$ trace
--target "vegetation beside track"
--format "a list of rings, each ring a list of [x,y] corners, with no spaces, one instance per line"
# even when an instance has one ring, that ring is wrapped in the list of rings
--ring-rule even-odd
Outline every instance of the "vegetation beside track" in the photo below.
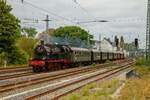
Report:
[[[126,81],[126,84],[122,90],[121,89],[120,95],[118,99],[119,100],[147,100],[145,99],[149,97],[150,99],[150,83],[149,85],[150,81],[150,74],[148,75],[149,74],[145,75],[140,78],[136,78],[130,79]]]
[[[150,67],[146,60],[142,58],[138,58],[134,66],[132,67],[135,69],[135,73],[134,77],[131,78],[126,80],[125,82],[125,86],[120,90],[120,94],[119,97],[115,98],[112,98],[112,94],[116,92],[117,89],[121,86],[121,82],[120,81],[115,79],[111,80],[107,80],[101,83],[102,84],[93,83],[88,85],[84,87],[78,92],[78,91],[67,96],[62,98],[61,100],[143,100],[150,99]]]
[[[136,76],[137,76],[139,77],[134,77],[130,79],[127,80],[125,85],[123,89],[121,90],[120,95],[118,99],[119,100],[144,100],[148,99],[149,100],[150,98],[150,83],[149,85],[150,81],[150,67],[149,63],[147,63],[145,59],[141,58],[138,58],[136,63],[134,67],[135,68]]]
[[[114,93],[121,84],[121,82],[120,81],[116,79],[114,79],[110,80],[104,81],[100,83],[94,83],[87,85],[80,90],[67,96],[62,98],[61,100],[113,100],[111,95]]]
[[[136,59],[136,64],[134,65],[139,66],[149,66],[150,68],[150,62],[148,62],[147,63],[146,58],[140,57]]]

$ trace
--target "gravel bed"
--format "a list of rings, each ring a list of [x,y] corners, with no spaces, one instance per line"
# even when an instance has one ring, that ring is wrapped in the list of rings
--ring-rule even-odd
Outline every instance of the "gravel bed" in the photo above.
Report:
[[[103,77],[104,76],[106,75],[101,75],[96,77],[95,77],[91,79],[80,82],[66,87],[58,90],[58,91],[53,92],[48,94],[35,99],[36,100],[50,100],[57,96],[58,96],[67,92],[71,92],[70,91],[79,87],[84,86],[89,83],[93,81]],[[125,71],[120,71],[122,72],[119,72],[114,75],[113,76],[113,77],[117,76],[123,72]],[[106,78],[99,81],[103,81],[103,80],[112,78],[112,76],[110,76]],[[124,70],[126,71],[130,70],[128,69]]]
[[[10,95],[17,93],[19,93],[30,90],[45,86],[50,85],[48,84],[53,84],[64,81],[65,80],[71,79],[77,77],[91,73],[93,73],[93,71],[89,71],[91,72],[87,72],[73,75],[62,78],[55,80],[51,81],[38,84],[34,85],[31,86],[31,85],[28,86],[23,88],[19,88],[8,92],[4,93],[1,94],[0,92],[0,97],[2,97]],[[105,69],[106,70],[101,70],[101,72],[107,70]],[[96,70],[95,69],[95,71],[96,71]]]
[[[33,71],[31,70],[27,70],[29,71],[24,71],[16,72],[8,73],[0,74],[0,77],[7,77],[15,75],[23,74],[27,73],[31,73]]]
[[[48,76],[49,75],[56,75],[62,73],[66,71],[66,72],[75,70],[82,69],[90,68],[91,66],[90,64],[89,66],[83,67],[74,68],[68,69],[57,71],[45,73],[37,73],[33,75],[20,77],[18,78],[8,79],[4,80],[0,80],[0,87],[4,85],[16,84],[20,82],[24,82],[30,80],[36,79],[40,77],[44,77],[43,78]],[[19,69],[23,69],[26,70],[24,69],[29,69],[32,67],[27,67],[29,68],[17,68]],[[104,65],[102,64],[97,64],[99,65],[95,65],[97,66]],[[0,74],[2,72],[0,69]],[[9,69],[12,70],[16,70],[14,69]],[[18,72],[16,73],[21,73],[19,72]],[[2,74],[4,74],[3,72]],[[9,75],[11,75],[10,73]]]
[[[28,81],[29,84],[31,80],[41,78],[49,77],[55,75],[57,75],[61,73],[64,73],[72,71],[79,70],[79,68],[73,68],[71,69],[67,69],[59,71],[46,73],[41,73],[29,76],[26,76],[12,79],[4,80],[0,81],[0,86],[2,86],[8,84],[16,84],[20,82],[23,82]],[[61,78],[61,79],[49,82],[47,82],[39,84],[33,86],[29,86],[24,88],[16,89],[12,91],[8,92],[4,94],[0,94],[0,97],[8,96],[14,94],[16,95],[18,93],[22,93],[22,92],[27,90],[28,91],[41,87],[49,85],[54,83],[63,82],[61,81],[66,80],[66,78],[65,78]],[[19,99],[19,100],[23,97],[27,97],[25,96],[29,95],[27,96],[37,94],[37,92],[33,92],[35,93],[28,93],[24,95],[15,97],[15,99]],[[67,77],[67,79],[72,79],[70,78],[77,77],[77,75],[76,75],[72,76]],[[41,92],[44,91],[48,90],[50,88],[48,87],[49,88],[44,88],[44,90],[42,89],[40,90]],[[89,67],[92,67],[90,66],[86,67],[80,67],[80,69],[85,69]],[[83,74],[84,73],[80,74],[83,75]],[[102,70],[101,68],[100,70]],[[88,71],[87,73],[89,73]],[[84,74],[86,74],[85,72]]]
[[[31,96],[35,94],[37,95],[39,93],[39,94],[47,91],[47,90],[51,90],[52,88],[56,88],[54,86],[61,86],[65,84],[72,83],[73,81],[80,80],[84,79],[85,77],[93,76],[93,75],[96,75],[98,74],[105,71],[104,70],[102,71],[101,69],[100,71],[97,71],[93,73],[92,71],[90,74],[88,73],[84,75],[82,74],[82,76],[77,76],[74,78],[73,77],[70,77],[70,79],[65,79],[65,80],[62,80],[60,81],[61,82],[61,84],[58,82],[59,84],[55,83],[55,85],[54,84],[51,84],[52,86],[41,89],[35,93],[35,92],[34,93],[29,93],[27,94],[28,97],[30,94]],[[24,96],[21,96],[23,98],[25,97],[25,95]],[[106,69],[105,70],[106,71]],[[70,81],[70,80],[72,80]],[[53,86],[54,85],[54,86]]]
[[[16,68],[6,69],[8,68],[4,69],[0,69],[0,74],[8,73],[15,72],[28,70],[32,70],[32,68],[30,67],[22,67],[24,68],[19,67],[21,68]]]
[[[32,75],[28,76],[26,76],[15,78],[3,80],[0,81],[0,87],[4,86],[5,85],[9,85],[14,84],[14,85],[18,83],[23,82],[30,81],[36,79],[48,77],[55,75],[58,75],[62,73],[66,73],[71,71],[75,71],[81,69],[86,69],[91,67],[89,66],[85,67],[75,68],[67,69],[58,71],[43,73],[36,73]]]

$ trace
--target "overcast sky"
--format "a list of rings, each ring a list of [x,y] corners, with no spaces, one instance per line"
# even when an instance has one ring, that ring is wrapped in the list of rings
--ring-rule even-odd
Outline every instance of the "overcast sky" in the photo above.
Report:
[[[9,4],[11,4],[14,9],[13,9],[12,13],[14,13],[18,18],[22,20],[22,22],[32,22],[23,19],[36,19],[41,20],[45,19],[47,13],[52,21],[48,23],[50,28],[56,28],[61,26],[70,25],[76,25],[75,23],[84,21],[95,20],[107,20],[110,22],[102,23],[91,23],[81,24],[80,26],[88,31],[95,36],[95,39],[98,39],[100,33],[102,37],[105,37],[113,39],[115,35],[119,36],[123,35],[125,39],[125,41],[134,41],[134,38],[139,38],[140,42],[140,46],[143,48],[145,47],[145,43],[146,23],[147,1],[145,0],[24,0],[27,1],[22,4],[20,1],[22,0],[7,0]],[[34,27],[40,32],[45,30],[45,22],[41,21],[37,22],[39,23],[23,23],[22,26],[30,27]],[[48,11],[45,11],[38,9],[34,7],[27,3],[30,3]],[[57,15],[53,15],[52,13],[56,14]]]

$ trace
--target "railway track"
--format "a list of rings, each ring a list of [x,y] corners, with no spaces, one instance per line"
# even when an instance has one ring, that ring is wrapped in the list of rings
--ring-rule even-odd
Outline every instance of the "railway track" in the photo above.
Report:
[[[9,68],[1,68],[0,71],[0,80],[4,80],[14,78],[26,76],[33,75],[36,73],[32,73],[32,68],[30,67],[25,66],[23,67]],[[115,64],[121,62],[123,62],[123,60],[119,61],[120,62],[117,61],[112,62]]]
[[[23,71],[25,72],[12,73],[4,75],[6,74],[4,74],[0,75],[0,80],[4,80],[18,77],[26,76],[33,75],[32,71]]]
[[[29,67],[26,65],[25,65],[21,67],[6,68],[0,68],[0,74],[3,73],[3,74],[6,73],[15,72],[27,70],[31,70],[31,67]]]
[[[48,90],[42,93],[37,94],[33,96],[31,96],[25,99],[27,100],[31,100],[35,99],[37,100],[44,99],[57,100],[62,97],[72,92],[77,90],[78,89],[79,89],[84,86],[90,83],[97,81],[102,80],[106,78],[111,77],[115,75],[120,72],[123,72],[125,70],[129,70],[130,66],[134,63],[130,63],[125,66],[121,66],[116,68],[113,68],[113,69],[102,72],[98,73],[100,72],[91,73],[86,75],[81,76],[71,79],[60,82],[60,85],[59,83],[55,85],[56,84],[51,85],[51,89]]]
[[[32,68],[30,67],[26,67],[28,66],[24,67],[26,66],[22,67],[10,68],[1,68],[0,71],[0,80],[4,80],[14,78],[25,76],[34,75],[34,73],[32,73]]]
[[[4,80],[13,78],[25,76],[33,74],[32,72],[32,68],[30,67],[23,67],[21,68],[8,68],[0,69],[0,80]]]
[[[79,68],[75,68],[68,70],[68,69],[65,71],[61,71],[57,73],[53,72],[54,73],[47,73],[39,74],[31,75],[34,77],[19,78],[21,79],[18,79],[23,81],[13,80],[8,80],[1,82],[0,83],[0,93],[9,91],[14,89],[19,88],[25,87],[29,85],[33,85],[43,83],[41,82],[51,81],[55,79],[61,78],[71,75],[83,73],[91,71],[95,71],[95,70],[104,68],[108,66],[108,64],[103,64],[96,66],[92,68],[93,67],[85,67]],[[38,76],[43,76],[41,77]],[[6,83],[8,84],[5,84]]]
[[[16,81],[15,86],[13,82],[10,82],[13,80],[8,80],[0,81],[0,96],[5,98],[1,98],[3,99],[7,99],[12,97],[13,99],[14,95],[16,98],[16,94],[15,96],[12,92],[9,91],[17,90],[19,93],[18,89],[24,90],[25,89],[25,90],[26,91],[20,91],[20,93],[24,93],[20,95],[26,94],[26,92],[28,93],[27,91],[30,91],[29,93],[32,92],[31,90],[35,90],[39,87],[38,85],[35,89],[31,89],[29,90],[29,88],[27,90],[25,88],[27,87],[30,87],[35,85],[44,84],[42,83],[53,81],[53,83],[59,81],[57,80],[62,80],[67,77],[76,77],[77,75],[80,76],[84,73],[85,73],[85,75],[89,73],[94,73],[103,66],[104,67],[108,66],[107,65],[101,64],[101,67],[97,66],[96,66],[93,68],[89,67],[87,68],[88,67],[78,68],[71,69],[64,71],[60,71],[57,73],[58,72],[45,73],[34,75],[32,76],[38,76],[36,77],[30,77],[30,79],[21,79],[20,77],[20,81]],[[20,98],[24,98],[26,97],[22,97]],[[123,64],[122,66],[124,66]],[[27,78],[29,78],[28,76]],[[33,94],[31,93],[33,95],[35,92]],[[126,63],[125,64],[126,66]]]

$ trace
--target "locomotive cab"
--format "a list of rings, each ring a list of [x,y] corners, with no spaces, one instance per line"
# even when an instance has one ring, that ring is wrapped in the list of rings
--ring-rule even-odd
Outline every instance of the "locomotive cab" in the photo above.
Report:
[[[69,54],[71,53],[71,49],[67,46],[63,45],[52,45],[47,49],[49,49],[48,52],[49,50],[47,57],[46,63],[48,67],[48,69],[53,70],[57,70],[62,69],[68,65],[70,61],[69,60]]]
[[[71,49],[68,46],[64,45],[56,45],[44,44],[46,45],[40,44],[42,45],[37,45],[34,50],[34,54],[32,60],[30,60],[30,66],[32,66],[34,72],[37,72],[45,70],[47,71],[48,70],[57,70],[61,69],[69,63],[69,56],[67,56],[71,53]]]

